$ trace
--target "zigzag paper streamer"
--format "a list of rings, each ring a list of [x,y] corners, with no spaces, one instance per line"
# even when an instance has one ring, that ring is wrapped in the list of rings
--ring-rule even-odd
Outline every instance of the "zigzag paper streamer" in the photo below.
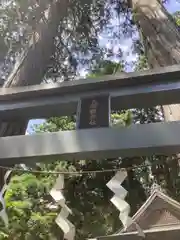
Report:
[[[67,219],[70,213],[71,215],[72,213],[72,212],[65,203],[65,198],[62,193],[64,186],[64,175],[59,175],[59,177],[57,179],[55,184],[50,193],[54,200],[61,206],[61,210],[59,215],[57,216],[56,221],[57,225],[61,228],[64,233],[64,239],[70,240],[74,240],[75,234],[75,226]]]
[[[3,197],[6,191],[8,186],[7,182],[9,175],[10,177],[11,171],[7,171],[4,177],[4,183],[3,187],[0,192],[0,202],[2,203],[2,207],[3,207],[1,211],[0,212],[0,216],[4,222],[7,227],[8,227],[8,222],[9,224],[8,220],[8,217],[6,211],[6,207],[4,199],[4,197]]]
[[[120,212],[119,218],[121,221],[125,229],[126,230],[128,226],[132,224],[133,223],[135,224],[138,232],[138,235],[144,237],[144,234],[140,227],[137,225],[129,215],[130,211],[130,205],[124,200],[127,194],[128,193],[126,189],[124,189],[121,185],[127,176],[127,172],[124,170],[119,170],[115,175],[106,185],[115,195],[112,197],[110,201],[113,203]]]

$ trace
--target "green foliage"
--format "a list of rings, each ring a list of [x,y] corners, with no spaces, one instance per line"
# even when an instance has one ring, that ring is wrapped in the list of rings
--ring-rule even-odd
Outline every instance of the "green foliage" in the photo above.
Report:
[[[106,75],[110,75],[115,74],[119,72],[122,72],[124,67],[122,63],[119,63],[113,62],[109,60],[104,60],[102,61],[101,61],[96,65],[92,71],[92,73],[88,75],[89,77],[93,78],[93,77],[95,78],[100,77]]]
[[[141,56],[140,54],[137,62],[135,66],[135,71],[140,71],[144,70],[149,69],[148,62],[146,56],[143,54],[141,54]]]
[[[23,239],[27,240],[34,239],[51,239],[51,237],[54,237],[53,231],[52,229],[56,227],[55,222],[56,213],[49,209],[48,206],[49,199],[46,198],[49,194],[49,186],[44,176],[39,177],[29,173],[26,174],[18,175],[11,178],[8,189],[5,196],[6,205],[9,218],[9,229],[4,229],[3,231],[3,226],[1,224],[2,229],[1,234],[5,235],[0,239],[6,239],[6,236],[10,237],[10,240],[12,235],[14,239]]]
[[[174,13],[173,16],[178,27],[179,25],[180,27],[180,11],[178,11]]]
[[[119,127],[126,126],[126,127],[130,125],[131,125],[132,121],[132,112],[128,110],[127,111],[117,112],[111,114],[111,118],[112,124],[114,127]]]
[[[46,124],[34,125],[34,131],[35,129],[36,133],[43,132],[56,132],[60,130],[64,130],[63,131],[67,130],[71,130],[75,129],[75,119],[72,115],[72,117],[68,117],[66,116],[61,118],[53,117],[51,118],[46,121]]]

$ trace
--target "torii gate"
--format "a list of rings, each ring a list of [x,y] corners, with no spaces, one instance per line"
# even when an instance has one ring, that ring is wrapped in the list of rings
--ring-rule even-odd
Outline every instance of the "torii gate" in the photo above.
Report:
[[[67,116],[76,113],[79,101],[84,98],[109,95],[111,110],[118,110],[139,107],[147,107],[160,105],[180,103],[180,65],[174,65],[174,66],[162,68],[156,70],[137,73],[122,74],[102,77],[95,79],[85,79],[55,84],[45,84],[34,86],[11,88],[0,88],[0,121],[4,120],[42,118],[54,116]],[[117,157],[121,156],[126,157],[159,154],[166,155],[178,153],[180,150],[180,128],[179,122],[172,122],[170,123],[158,123],[138,125],[133,125],[127,128],[118,128],[104,127],[52,133],[46,133],[33,135],[23,136],[4,137],[0,138],[0,165],[11,165],[21,163],[44,161],[46,158],[57,159],[66,158],[67,160],[74,159],[90,158],[93,159]]]
[[[129,127],[113,128],[109,127],[111,110],[121,110],[140,107],[150,107],[160,105],[173,104],[180,103],[180,65],[174,65],[174,66],[162,68],[156,70],[137,73],[132,73],[107,76],[95,79],[84,79],[56,84],[43,85],[13,88],[0,88],[0,120],[5,121],[21,119],[44,118],[55,116],[67,116],[77,113],[78,117],[77,126],[78,130],[22,136],[4,137],[0,138],[0,165],[6,166],[21,163],[29,163],[55,159],[79,160],[88,158],[93,159],[140,156],[157,154],[166,155],[176,154],[180,152],[180,122],[146,124],[140,125],[132,125]],[[120,184],[127,175],[121,173],[113,178],[107,185],[115,194],[112,201],[116,205],[119,210],[126,205],[120,205],[116,193],[118,187],[114,189],[114,185],[118,180]],[[57,196],[63,200],[63,204],[66,208],[63,214],[67,219],[67,208],[61,193]],[[73,239],[73,234],[69,234],[67,229],[67,239]],[[124,224],[128,218],[124,215],[121,220]],[[122,187],[118,189],[122,191],[124,198],[126,192]],[[56,188],[53,193],[56,195]],[[62,190],[62,180],[60,184]],[[70,230],[70,222],[68,226]]]

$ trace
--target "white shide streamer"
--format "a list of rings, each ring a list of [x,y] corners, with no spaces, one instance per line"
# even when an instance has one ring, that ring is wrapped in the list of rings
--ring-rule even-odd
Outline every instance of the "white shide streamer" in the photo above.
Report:
[[[132,218],[129,216],[130,212],[130,206],[125,200],[125,198],[127,194],[128,193],[126,189],[124,189],[121,185],[126,178],[127,176],[127,170],[126,172],[123,168],[122,170],[118,171],[115,175],[106,185],[115,195],[111,198],[111,201],[120,212],[119,218],[121,221],[125,230],[133,223],[135,224],[138,232],[138,235],[144,237],[144,234],[142,230],[138,225],[138,224],[134,222]]]
[[[2,205],[2,208],[0,212],[0,219],[1,217],[4,222],[6,226],[7,228],[8,226],[8,222],[9,224],[8,217],[8,216],[6,212],[6,207],[4,199],[4,195],[6,191],[8,186],[7,182],[9,175],[10,177],[11,171],[7,171],[4,177],[4,184],[0,192],[0,201]]]
[[[71,215],[72,213],[71,209],[69,209],[65,202],[66,202],[65,198],[62,192],[64,188],[64,175],[60,174],[56,181],[56,182],[50,193],[54,200],[61,206],[61,210],[59,215],[57,216],[56,221],[57,225],[61,228],[64,233],[64,239],[70,240],[74,240],[75,234],[75,226],[67,219],[70,213]]]

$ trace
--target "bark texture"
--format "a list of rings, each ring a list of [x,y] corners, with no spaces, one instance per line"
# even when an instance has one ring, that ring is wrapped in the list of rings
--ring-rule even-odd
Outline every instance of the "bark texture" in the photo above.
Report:
[[[162,4],[160,0],[131,0],[131,5],[134,11],[135,20],[139,26],[141,33],[143,43],[144,42],[146,57],[147,55],[148,62],[151,68],[154,68],[162,66],[166,66],[175,64],[180,63],[180,33],[177,28],[175,22],[172,17],[167,11]],[[163,106],[165,121],[175,121],[180,120],[180,104],[172,104],[174,105]]]
[[[46,72],[47,67],[51,61],[51,57],[55,50],[54,39],[57,33],[59,24],[61,19],[67,15],[69,0],[53,0],[50,6],[46,10],[46,19],[41,19],[38,24],[29,43],[28,49],[24,51],[23,55],[21,57],[17,63],[16,63],[12,72],[5,83],[3,87],[10,87],[25,86],[37,84],[40,84]],[[11,122],[0,122],[0,137],[10,136],[17,135],[21,135],[25,134],[26,129],[29,118],[25,121],[19,120]],[[0,188],[3,184],[4,175],[5,171],[1,169],[0,174]]]

